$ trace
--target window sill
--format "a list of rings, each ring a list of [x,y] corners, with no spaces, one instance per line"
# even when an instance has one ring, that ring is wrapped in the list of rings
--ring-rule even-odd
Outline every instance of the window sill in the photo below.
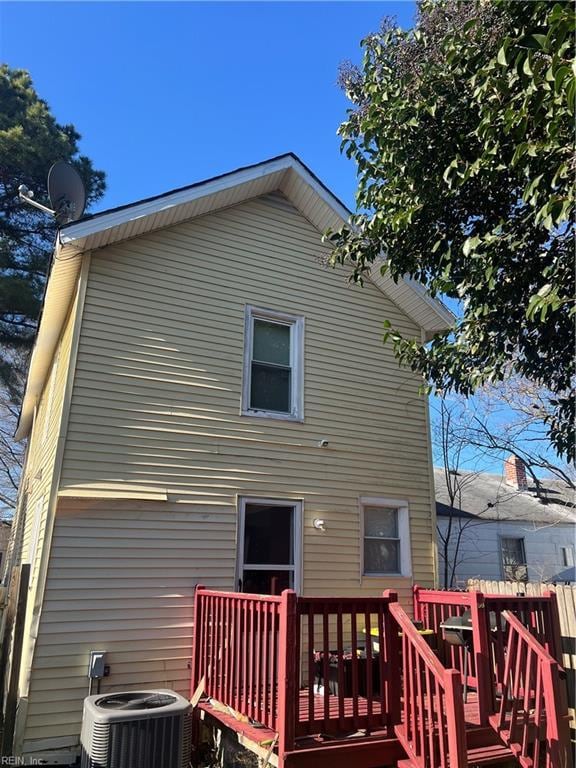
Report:
[[[366,573],[362,574],[362,579],[372,579],[395,578],[412,578],[412,573],[387,572],[385,573]]]
[[[253,417],[263,419],[270,419],[295,422],[298,423],[304,423],[304,420],[302,416],[285,413],[253,410],[241,410],[240,415],[242,416]]]

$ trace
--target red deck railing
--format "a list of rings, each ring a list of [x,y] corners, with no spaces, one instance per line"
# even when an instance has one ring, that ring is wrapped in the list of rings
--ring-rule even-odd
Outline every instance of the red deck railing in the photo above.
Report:
[[[399,701],[400,680],[398,647],[390,623],[389,605],[397,600],[396,593],[388,592],[381,597],[335,598],[298,597],[292,590],[285,590],[280,597],[210,591],[198,586],[195,597],[194,641],[191,685],[193,693],[202,681],[203,693],[244,716],[262,724],[279,735],[280,753],[293,750],[295,738],[319,733],[334,735],[360,729],[386,731],[391,737],[400,716]]]
[[[424,640],[399,605],[391,604],[390,611],[402,635],[403,704],[402,722],[396,728],[396,732],[413,765],[420,768],[466,768],[467,762],[465,720],[460,675],[457,670],[444,667]]]
[[[399,678],[397,646],[393,647],[394,635],[391,629],[389,605],[397,600],[396,592],[386,592],[381,598],[352,598],[298,597],[296,637],[301,637],[301,658],[297,657],[297,669],[301,661],[306,674],[303,680],[304,695],[296,731],[299,736],[321,733],[332,734],[361,729],[374,730],[386,729],[393,735],[393,727],[399,717],[399,698],[391,695],[391,688],[398,690]],[[394,664],[390,663],[392,657],[396,659]]]
[[[491,720],[496,729],[515,755],[523,768],[533,768],[538,765],[544,768],[567,768],[572,764],[570,751],[569,726],[564,684],[560,682],[563,672],[559,664],[543,647],[518,618],[505,610],[502,615],[509,629],[507,636],[507,649],[499,712]]]
[[[202,679],[205,694],[238,712],[261,723],[275,732],[279,730],[280,691],[278,682],[281,672],[284,679],[285,670],[281,670],[282,656],[286,656],[284,633],[281,628],[282,615],[286,616],[287,601],[279,597],[217,592],[197,586],[195,601],[194,644],[192,678],[192,694]]]
[[[476,689],[481,725],[489,725],[506,738],[524,768],[537,767],[540,753],[547,761],[541,768],[566,768],[569,764],[566,709],[562,696],[561,670],[554,658],[560,649],[556,607],[553,596],[521,598],[415,589],[414,616],[435,632],[439,655],[435,655],[390,591],[379,597],[302,597],[287,589],[279,597],[212,591],[199,586],[196,591],[191,684],[193,693],[199,688],[218,705],[213,711],[228,711],[238,729],[258,723],[277,737],[279,766],[290,756],[315,749],[330,736],[350,745],[349,734],[371,736],[369,747],[397,738],[416,768],[463,768],[467,765],[465,711],[462,695],[463,649],[444,643],[440,623],[451,616],[470,610],[474,634],[467,682]]]

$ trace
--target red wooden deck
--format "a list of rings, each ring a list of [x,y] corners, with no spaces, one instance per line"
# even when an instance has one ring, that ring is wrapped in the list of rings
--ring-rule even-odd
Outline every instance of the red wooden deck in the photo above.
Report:
[[[205,693],[195,712],[233,729],[244,745],[280,768],[377,768],[391,764],[409,768],[464,768],[475,765],[517,764],[523,768],[569,768],[571,759],[561,669],[556,660],[560,647],[554,597],[505,599],[471,593],[450,593],[415,589],[414,615],[434,632],[434,649],[430,648],[390,591],[379,598],[302,598],[287,590],[279,597],[212,592],[199,587],[196,597],[192,687]],[[463,649],[445,643],[439,623],[449,615],[459,614],[469,609],[473,620],[473,642],[468,661],[467,683],[472,690],[463,702]]]

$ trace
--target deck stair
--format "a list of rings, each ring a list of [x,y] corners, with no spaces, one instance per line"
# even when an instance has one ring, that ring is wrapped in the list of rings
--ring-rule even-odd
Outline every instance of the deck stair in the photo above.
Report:
[[[514,756],[509,748],[503,745],[491,745],[467,750],[467,763],[470,768],[474,768],[482,766],[511,765],[515,766],[516,762]],[[413,761],[409,759],[404,759],[397,763],[398,768],[419,768],[419,763]]]
[[[402,640],[402,675],[404,688],[402,722],[395,727],[396,734],[408,757],[397,764],[400,768],[462,768],[515,763],[515,757],[509,746],[501,742],[470,747],[467,742],[464,706],[460,674],[457,670],[445,668],[415,628],[411,620],[399,604],[391,604],[390,611],[397,624]],[[500,741],[492,737],[491,741]]]

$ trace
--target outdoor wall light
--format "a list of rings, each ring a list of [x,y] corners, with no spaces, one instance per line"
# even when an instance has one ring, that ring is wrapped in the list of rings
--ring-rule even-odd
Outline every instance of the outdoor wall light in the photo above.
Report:
[[[320,518],[315,518],[313,521],[313,527],[318,530],[325,531],[326,527],[325,520]]]

